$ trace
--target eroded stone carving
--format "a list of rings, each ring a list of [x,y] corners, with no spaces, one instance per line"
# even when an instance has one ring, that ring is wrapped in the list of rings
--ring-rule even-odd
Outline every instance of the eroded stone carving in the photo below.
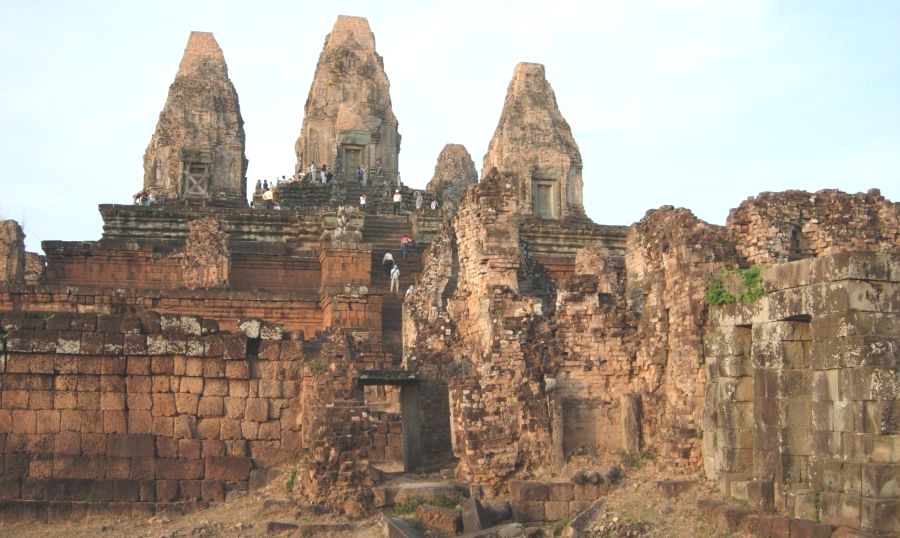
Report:
[[[223,53],[212,34],[192,31],[174,82],[170,87],[168,97],[155,131],[144,155],[144,189],[153,189],[156,196],[164,200],[188,200],[213,201],[219,204],[242,206],[246,205],[246,181],[245,134],[236,90],[229,78]]]
[[[225,287],[228,283],[230,262],[227,245],[228,240],[227,235],[222,229],[219,221],[211,217],[205,217],[188,222],[189,231],[184,251],[181,255],[181,264],[184,286],[189,289]]]
[[[324,165],[333,172],[338,180],[356,180],[355,172],[359,166],[365,167],[368,181],[396,182],[401,137],[398,131],[398,122],[392,110],[388,81],[382,57],[375,51],[375,39],[367,21],[364,17],[339,16],[331,32],[326,38],[306,103],[301,133],[296,143],[297,171],[309,171],[312,163],[319,169]]]
[[[482,175],[495,166],[500,172],[513,173],[517,178],[517,193],[521,201],[523,213],[549,218],[561,218],[584,214],[582,192],[583,188],[581,155],[568,124],[558,109],[554,92],[546,79],[543,65],[534,63],[521,63],[516,66],[513,78],[509,85],[501,117],[484,159]]]

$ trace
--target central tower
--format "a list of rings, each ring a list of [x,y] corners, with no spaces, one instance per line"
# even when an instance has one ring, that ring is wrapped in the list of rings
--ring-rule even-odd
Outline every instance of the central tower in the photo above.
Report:
[[[297,161],[296,169],[308,171],[312,162],[319,168],[324,164],[333,172],[337,181],[355,180],[355,172],[360,165],[365,168],[370,181],[396,183],[398,175],[398,160],[401,137],[398,131],[398,122],[393,112],[389,90],[390,84],[384,69],[383,58],[375,51],[375,39],[366,18],[341,15],[337,20],[330,34],[326,37],[305,107],[301,132],[295,146]]]

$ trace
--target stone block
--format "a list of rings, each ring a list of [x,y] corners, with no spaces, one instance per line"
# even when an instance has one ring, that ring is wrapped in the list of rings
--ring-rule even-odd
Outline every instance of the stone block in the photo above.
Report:
[[[223,355],[224,359],[229,360],[242,360],[246,359],[246,350],[247,338],[243,335],[222,335]]]
[[[821,521],[825,523],[837,526],[845,525],[851,527],[860,528],[861,506],[861,497],[838,493],[824,492],[820,494],[820,513]]]
[[[862,498],[860,508],[861,508],[860,521],[862,528],[870,531],[892,535],[896,536],[900,534],[900,502],[897,498],[889,499],[880,499]]]
[[[208,457],[205,461],[205,479],[210,480],[237,481],[244,481],[249,480],[249,476],[253,466],[251,458],[235,457]]]
[[[861,466],[862,472],[861,494],[865,497],[882,498],[900,498],[900,466],[893,464],[865,464]]]
[[[547,484],[548,490],[548,500],[557,502],[562,501],[569,501],[574,500],[574,496],[575,484],[568,482],[556,482]]]
[[[542,482],[518,480],[511,480],[509,485],[510,491],[510,497],[511,501],[545,501],[549,500],[549,488],[547,483]]]
[[[178,480],[173,479],[171,480],[168,479],[164,480],[157,480],[155,483],[156,488],[155,495],[155,499],[159,502],[172,502],[178,500]]]
[[[178,480],[179,494],[179,499],[185,501],[199,501],[201,498],[201,480]]]
[[[245,405],[244,416],[247,421],[262,422],[267,421],[269,417],[268,402],[262,398],[248,398]]]
[[[447,535],[457,535],[463,528],[461,515],[456,509],[440,507],[424,504],[416,508],[416,516],[425,526],[431,529],[435,529]]]
[[[510,503],[512,510],[512,515],[514,520],[520,522],[536,522],[545,521],[545,510],[544,512],[545,501],[532,501],[514,500]]]
[[[203,477],[204,467],[202,460],[166,459],[158,459],[156,469],[156,479],[170,479],[174,480],[181,479],[199,479]]]
[[[829,538],[832,536],[833,526],[808,519],[793,519],[790,523],[790,538]]]
[[[225,489],[223,481],[213,480],[203,480],[201,483],[201,496],[202,500],[216,502],[222,502],[225,498]]]
[[[156,446],[152,435],[126,434],[112,434],[107,437],[107,454],[112,457],[151,458],[156,455]]]
[[[491,525],[484,512],[481,504],[479,500],[475,498],[467,498],[462,505],[462,515],[463,531],[469,533],[481,530]]]

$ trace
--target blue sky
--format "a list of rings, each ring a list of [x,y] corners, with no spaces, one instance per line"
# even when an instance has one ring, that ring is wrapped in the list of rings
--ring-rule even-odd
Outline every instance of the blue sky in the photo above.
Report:
[[[596,223],[630,225],[651,209],[667,204],[689,208],[703,220],[723,225],[729,210],[760,191],[839,189],[855,193],[877,187],[893,201],[900,201],[900,2],[893,0],[842,1],[671,0],[621,1],[411,2],[87,1],[4,0],[0,5],[0,150],[2,188],[0,215],[24,224],[28,250],[38,251],[42,240],[96,240],[101,236],[100,203],[127,203],[142,184],[142,160],[191,30],[213,31],[224,52],[240,100],[247,138],[248,182],[292,173],[303,108],[322,44],[339,14],[367,16],[384,60],[402,136],[400,168],[405,183],[421,187],[431,178],[438,153],[446,143],[464,143],[479,168],[501,112],[506,88],[518,61],[543,62],[561,111],[571,125],[583,157],[586,212]]]

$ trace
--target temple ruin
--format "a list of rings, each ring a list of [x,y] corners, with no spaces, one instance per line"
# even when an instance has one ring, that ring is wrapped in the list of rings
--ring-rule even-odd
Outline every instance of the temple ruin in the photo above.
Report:
[[[406,186],[400,215],[392,207],[400,140],[382,62],[366,19],[341,16],[324,42],[297,146],[298,171],[313,162],[335,171],[334,181],[296,180],[273,188],[277,209],[263,207],[261,190],[247,206],[242,121],[221,51],[210,34],[193,32],[146,156],[144,185],[158,190],[161,200],[151,205],[100,205],[104,233],[98,241],[43,241],[44,259],[25,252],[21,227],[9,220],[0,225],[0,505],[5,516],[49,520],[84,516],[97,506],[141,517],[174,507],[191,509],[263,483],[275,467],[293,465],[297,499],[355,518],[396,501],[382,469],[445,469],[475,499],[509,499],[511,517],[521,522],[559,521],[575,516],[602,496],[608,484],[562,475],[567,461],[652,452],[667,468],[704,472],[726,497],[783,521],[805,521],[821,535],[889,536],[899,534],[897,483],[900,455],[898,356],[900,336],[900,206],[873,190],[855,195],[836,191],[763,193],[741,202],[723,226],[706,223],[684,208],[661,206],[630,226],[596,224],[583,213],[581,156],[540,64],[517,65],[479,180],[467,148],[449,143],[441,152],[420,209]],[[392,292],[382,259],[390,251],[400,269],[400,293]],[[364,165],[372,181],[359,182],[348,173]],[[416,243],[400,256],[399,238],[407,233]]]

